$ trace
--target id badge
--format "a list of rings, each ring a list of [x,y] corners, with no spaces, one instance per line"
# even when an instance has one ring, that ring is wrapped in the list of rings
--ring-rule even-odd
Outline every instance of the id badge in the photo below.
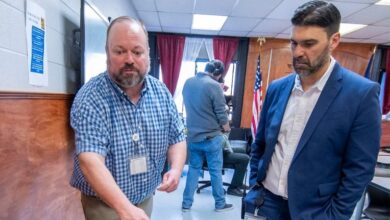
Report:
[[[128,160],[130,160],[130,174],[133,175],[139,174],[147,172],[147,160],[146,156],[135,156],[137,157],[132,157]]]

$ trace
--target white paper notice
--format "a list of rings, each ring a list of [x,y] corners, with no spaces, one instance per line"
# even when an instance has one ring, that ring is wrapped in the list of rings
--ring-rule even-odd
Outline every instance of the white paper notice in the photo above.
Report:
[[[46,35],[45,31],[46,29],[46,25],[45,12],[42,7],[35,3],[31,1],[27,1],[26,10],[26,32],[28,51],[27,50],[28,56],[29,84],[33,85],[40,86],[48,86],[47,56]]]

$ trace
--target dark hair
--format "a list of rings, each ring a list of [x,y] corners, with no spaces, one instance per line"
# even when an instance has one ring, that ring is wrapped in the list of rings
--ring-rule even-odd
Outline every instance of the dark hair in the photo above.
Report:
[[[211,73],[215,76],[217,76],[223,73],[224,71],[224,65],[222,61],[215,59],[206,64],[205,69],[206,72]]]
[[[294,15],[291,19],[291,23],[295,26],[318,26],[326,29],[328,37],[335,33],[339,31],[340,24],[341,20],[341,16],[339,10],[331,3],[323,1],[315,0],[314,1],[310,1],[302,5],[295,10]]]
[[[148,33],[143,23],[140,21],[131,17],[127,16],[120,16],[111,21],[107,29],[106,36],[106,49],[108,45],[108,40],[111,28],[115,25],[114,24],[124,21],[130,21],[131,23],[135,23],[139,24],[145,34],[147,43],[148,41]]]

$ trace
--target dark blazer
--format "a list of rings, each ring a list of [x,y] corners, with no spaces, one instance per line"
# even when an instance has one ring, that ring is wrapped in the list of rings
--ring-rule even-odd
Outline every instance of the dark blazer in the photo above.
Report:
[[[378,97],[380,89],[379,85],[360,76],[342,67],[337,62],[321,94],[305,127],[288,172],[288,200],[289,208],[292,219],[349,219],[352,214],[355,205],[373,176],[380,143],[381,115]],[[296,74],[291,74],[283,78],[275,81],[269,86],[262,110],[255,141],[252,146],[251,153],[252,157],[250,165],[251,167],[250,184],[260,183],[264,180],[277,140],[285,109],[294,84]]]

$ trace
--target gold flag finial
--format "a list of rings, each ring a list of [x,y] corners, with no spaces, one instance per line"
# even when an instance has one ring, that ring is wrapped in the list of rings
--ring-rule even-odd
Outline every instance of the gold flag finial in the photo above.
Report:
[[[258,44],[259,42],[260,48],[266,41],[265,37],[258,37],[257,40]]]

